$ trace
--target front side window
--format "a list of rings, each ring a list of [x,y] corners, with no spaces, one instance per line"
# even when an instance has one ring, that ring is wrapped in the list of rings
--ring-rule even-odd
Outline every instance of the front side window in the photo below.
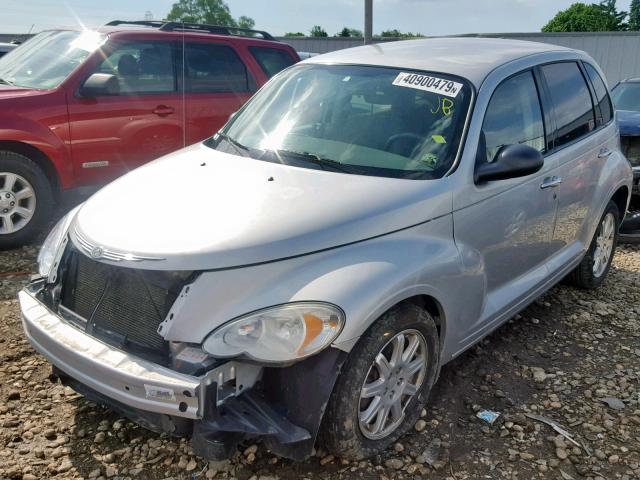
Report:
[[[555,114],[557,133],[557,141],[556,146],[561,146],[571,142],[592,131],[595,127],[595,121],[593,107],[588,87],[577,63],[573,62],[564,62],[541,66],[541,69],[548,85]]]
[[[194,43],[185,45],[185,91],[195,93],[249,92],[251,87],[246,67],[233,48],[222,45],[201,44]]]
[[[103,44],[106,38],[104,35],[91,31],[58,31],[43,31],[0,59],[0,82],[25,88],[42,89],[56,88],[79,66],[83,63],[88,56]]]
[[[480,148],[484,148],[485,155],[478,158],[489,162],[493,162],[497,154],[503,147],[516,144],[526,144],[544,153],[545,143],[543,119],[537,90],[533,75],[529,70],[508,79],[498,86],[492,96],[483,121]]]
[[[585,69],[589,77],[594,88],[599,112],[599,117],[597,122],[598,126],[606,124],[611,120],[613,113],[611,103],[606,85],[594,67],[588,63],[584,63]]]
[[[617,85],[612,92],[612,99],[616,109],[618,110],[633,111],[640,111],[640,82],[625,82]]]
[[[172,42],[131,42],[117,45],[98,67],[95,72],[115,75],[118,79],[120,87],[120,95],[145,94],[168,92],[176,91],[176,85],[174,69]]]
[[[472,91],[465,80],[444,74],[411,72],[390,68],[338,65],[298,65],[274,78],[207,145],[214,148],[240,151],[256,159],[290,164],[310,168],[344,171],[348,173],[406,178],[440,178],[450,169],[457,154]]]
[[[267,76],[269,78],[295,63],[294,59],[286,50],[264,47],[248,47],[251,53]]]

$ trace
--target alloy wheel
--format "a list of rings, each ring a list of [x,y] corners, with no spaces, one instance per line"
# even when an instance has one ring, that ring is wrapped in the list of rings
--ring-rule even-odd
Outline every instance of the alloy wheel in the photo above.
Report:
[[[399,427],[405,416],[405,409],[412,399],[418,392],[426,376],[428,356],[425,337],[417,330],[412,329],[399,332],[388,342],[384,346],[376,356],[373,363],[370,367],[360,392],[359,403],[359,424],[362,434],[366,437],[373,440],[385,438]]]
[[[596,238],[596,247],[593,254],[593,275],[598,278],[603,275],[608,265],[613,249],[615,237],[615,216],[610,212],[603,217],[601,222],[598,235]]]
[[[14,173],[8,172],[0,172],[0,234],[9,234],[17,232],[26,226],[34,215],[36,206],[36,197],[35,192],[31,184],[23,177]]]

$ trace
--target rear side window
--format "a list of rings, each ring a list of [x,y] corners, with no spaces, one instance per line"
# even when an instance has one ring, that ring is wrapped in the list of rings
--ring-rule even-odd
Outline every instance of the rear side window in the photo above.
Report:
[[[483,140],[487,162],[492,162],[502,147],[515,144],[526,144],[544,153],[545,148],[544,130],[542,113],[536,85],[531,71],[526,71],[510,78],[497,87],[489,103],[483,122],[481,148]],[[480,161],[485,160],[480,156]]]
[[[132,42],[118,45],[97,68],[97,72],[115,75],[119,79],[120,95],[172,92],[176,90],[176,84],[172,44],[167,42]]]
[[[597,125],[599,126],[608,123],[612,117],[612,107],[608,92],[604,82],[594,67],[588,63],[584,63],[585,69],[590,79],[595,91],[598,108],[598,112]]]
[[[267,76],[270,78],[282,70],[294,64],[295,60],[286,50],[262,47],[248,47],[251,53]]]
[[[200,44],[191,43],[185,45],[185,91],[193,93],[214,93],[237,92],[250,92],[250,79],[245,65],[233,48],[222,45]]]
[[[557,136],[556,147],[570,143],[595,129],[595,121],[593,107],[588,87],[577,63],[573,62],[564,62],[541,66],[541,69],[548,85],[556,119]]]

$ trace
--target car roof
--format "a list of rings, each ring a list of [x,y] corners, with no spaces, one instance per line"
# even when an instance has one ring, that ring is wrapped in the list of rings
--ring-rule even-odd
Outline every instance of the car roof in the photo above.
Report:
[[[283,42],[256,37],[240,35],[230,35],[211,33],[205,31],[173,30],[159,30],[161,29],[145,26],[138,26],[127,24],[114,26],[106,25],[91,29],[93,31],[107,35],[126,33],[127,34],[157,34],[179,36],[193,37],[211,39],[212,41],[219,40],[230,40],[240,42],[245,42],[249,44],[257,42],[281,47],[293,48]],[[72,27],[63,27],[46,30],[44,31],[83,31],[80,27],[70,26]]]
[[[490,72],[500,66],[523,57],[552,51],[578,52],[568,48],[544,43],[491,38],[442,37],[426,39],[379,43],[337,51],[313,57],[302,62],[305,63],[325,63],[352,64],[393,67],[446,73],[466,78],[478,87]]]
[[[159,30],[161,29],[145,26],[138,26],[127,24],[112,26],[107,25],[96,28],[95,31],[107,34],[125,33],[148,34],[161,33],[164,35],[172,35],[189,37],[208,38],[212,40],[219,39],[231,39],[234,41],[251,43],[254,42],[282,45],[287,45],[282,42],[275,40],[268,39],[250,36],[238,35],[229,35],[193,30],[194,31],[177,29],[173,30]]]

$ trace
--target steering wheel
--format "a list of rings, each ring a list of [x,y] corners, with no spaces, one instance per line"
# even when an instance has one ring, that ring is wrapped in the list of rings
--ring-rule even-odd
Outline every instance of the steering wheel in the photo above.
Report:
[[[405,133],[395,134],[388,138],[384,146],[384,150],[391,153],[402,154],[406,147],[403,147],[402,141],[406,141],[408,145],[411,145],[408,155],[402,155],[405,156],[410,156],[410,155],[416,147],[424,141],[424,136],[407,132],[403,132]],[[394,149],[394,147],[397,143],[400,151]],[[409,143],[413,141],[413,145]]]

